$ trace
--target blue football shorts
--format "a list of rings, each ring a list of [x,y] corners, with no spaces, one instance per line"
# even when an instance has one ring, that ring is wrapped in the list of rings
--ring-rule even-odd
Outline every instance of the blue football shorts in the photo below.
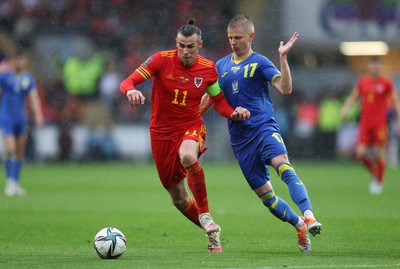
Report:
[[[253,190],[258,188],[265,184],[270,178],[270,174],[266,165],[271,165],[271,160],[276,157],[283,154],[287,154],[287,150],[281,135],[276,130],[272,130],[268,128],[260,128],[255,135],[248,138],[238,145],[234,145],[232,146],[235,156],[248,183]]]
[[[27,124],[25,120],[11,119],[13,118],[9,117],[4,118],[4,117],[0,119],[1,128],[2,130],[2,134],[5,136],[17,136],[24,135],[26,132],[26,124]]]

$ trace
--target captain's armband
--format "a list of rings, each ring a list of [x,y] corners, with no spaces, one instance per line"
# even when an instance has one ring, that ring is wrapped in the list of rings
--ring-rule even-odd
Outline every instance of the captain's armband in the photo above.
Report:
[[[218,81],[216,81],[213,85],[209,86],[206,90],[207,92],[210,96],[214,96],[218,95],[221,91],[221,89],[218,83]]]

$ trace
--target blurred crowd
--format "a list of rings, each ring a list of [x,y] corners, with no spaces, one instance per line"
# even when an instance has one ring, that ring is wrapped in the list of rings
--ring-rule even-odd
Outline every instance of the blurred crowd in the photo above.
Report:
[[[147,120],[148,111],[138,113],[118,100],[119,96],[118,87],[120,81],[149,56],[156,51],[175,48],[174,40],[177,29],[193,16],[204,33],[205,44],[202,54],[215,59],[223,55],[222,44],[226,44],[226,37],[215,33],[216,29],[223,29],[234,11],[234,1],[201,1],[195,4],[191,1],[181,0],[130,1],[124,0],[99,1],[87,0],[23,0],[21,1],[1,1],[0,6],[0,20],[1,30],[7,34],[17,47],[30,51],[32,55],[31,67],[43,89],[41,91],[44,103],[44,109],[47,121],[52,123],[67,122],[85,123],[91,119],[84,120],[88,113],[85,104],[94,100],[103,101],[102,107],[110,113],[111,119],[105,119],[119,122]]]
[[[25,50],[30,57],[29,71],[33,73],[37,80],[45,118],[47,124],[59,125],[61,158],[68,158],[68,150],[71,146],[70,129],[76,124],[83,124],[91,127],[93,136],[108,137],[105,133],[114,123],[147,123],[150,116],[150,105],[148,101],[145,106],[133,109],[119,92],[119,85],[123,78],[128,75],[151,54],[161,50],[174,49],[176,33],[180,26],[184,25],[190,17],[194,17],[198,26],[202,29],[205,42],[201,54],[215,60],[225,54],[227,47],[226,36],[215,33],[225,28],[235,9],[235,1],[217,1],[207,0],[203,1],[169,0],[138,1],[116,0],[105,1],[83,0],[23,0],[19,1],[0,1],[0,50],[2,54],[11,55],[17,50]],[[150,101],[150,82],[146,82],[139,87]]]
[[[19,1],[0,1],[0,53],[11,56],[15,50],[25,50],[30,57],[29,71],[33,73],[38,83],[46,123],[57,125],[59,130],[60,159],[69,159],[72,142],[69,130],[76,124],[84,124],[92,130],[90,142],[98,141],[90,155],[94,158],[102,152],[110,152],[109,156],[116,156],[107,132],[115,124],[133,123],[147,124],[150,116],[150,102],[139,108],[132,108],[119,91],[119,83],[152,54],[161,50],[174,49],[176,32],[189,18],[194,17],[198,26],[203,30],[204,46],[199,53],[215,61],[231,51],[225,33],[226,24],[236,13],[237,0],[203,1],[170,0],[135,1],[121,0],[100,1],[87,0],[21,0]],[[286,97],[276,96],[276,116],[287,144],[294,157],[331,158],[351,155],[352,142],[347,140],[347,144],[340,139],[343,132],[354,132],[357,121],[357,108],[350,122],[342,122],[339,111],[345,96],[351,90],[351,85],[345,85],[340,89],[321,89],[320,94],[313,97],[301,95],[302,90],[295,82],[293,95]],[[150,80],[138,87],[150,101]],[[206,115],[206,121],[217,121],[221,123],[223,119]],[[107,148],[98,149],[98,145],[108,145]],[[288,139],[294,135],[297,139]]]

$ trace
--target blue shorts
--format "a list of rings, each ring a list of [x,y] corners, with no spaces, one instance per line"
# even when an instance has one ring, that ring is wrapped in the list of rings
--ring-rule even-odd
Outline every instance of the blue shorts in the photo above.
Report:
[[[232,145],[235,156],[248,183],[253,190],[258,188],[265,184],[270,178],[270,174],[266,165],[271,165],[271,160],[276,157],[283,154],[287,154],[287,149],[281,136],[277,128],[266,125],[258,130],[248,138],[243,140],[240,144],[236,143]]]
[[[26,127],[27,123],[26,120],[21,119],[19,120],[8,117],[6,118],[1,118],[0,121],[1,126],[2,130],[4,136],[20,136],[25,134],[26,132]]]

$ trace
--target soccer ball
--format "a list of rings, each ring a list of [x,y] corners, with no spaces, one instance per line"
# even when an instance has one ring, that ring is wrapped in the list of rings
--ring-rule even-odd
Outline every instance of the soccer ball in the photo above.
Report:
[[[110,227],[101,229],[95,236],[94,241],[94,248],[96,252],[101,258],[106,259],[114,259],[118,258],[123,254],[126,249],[126,239],[124,235],[121,231],[116,228]]]

